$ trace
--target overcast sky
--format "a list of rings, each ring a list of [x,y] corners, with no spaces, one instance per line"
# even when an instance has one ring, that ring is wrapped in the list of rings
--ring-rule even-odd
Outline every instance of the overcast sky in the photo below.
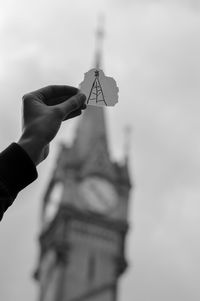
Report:
[[[130,158],[130,169],[134,184],[130,204],[131,208],[129,217],[131,226],[127,242],[127,254],[130,267],[120,283],[120,301],[199,301],[200,239],[200,105],[199,99],[200,57],[200,2],[196,0],[109,0],[105,1],[87,0],[60,1],[33,0],[0,0],[0,100],[0,145],[1,149],[19,138],[20,128],[21,96],[26,92],[51,83],[77,85],[83,80],[83,74],[92,66],[94,58],[94,35],[99,11],[106,14],[106,32],[103,55],[103,68],[106,75],[115,77],[120,91],[119,105],[107,111],[107,120],[110,137],[110,146],[113,156],[122,161],[124,152],[124,127],[128,124],[132,126]],[[31,278],[37,256],[37,239],[39,228],[39,212],[42,196],[49,178],[49,173],[52,169],[60,140],[68,143],[72,140],[76,122],[71,121],[63,125],[59,134],[51,146],[51,153],[47,160],[39,167],[39,179],[19,194],[16,202],[5,215],[0,227],[0,289],[1,299],[5,301],[22,300],[36,301],[37,287]]]

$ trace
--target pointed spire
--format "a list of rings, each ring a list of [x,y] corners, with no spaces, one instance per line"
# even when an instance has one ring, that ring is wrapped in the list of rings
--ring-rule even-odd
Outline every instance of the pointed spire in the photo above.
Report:
[[[131,142],[132,128],[130,125],[127,125],[124,129],[125,138],[124,145],[124,155],[125,163],[127,163],[129,159],[129,155],[131,146]]]
[[[88,106],[88,107],[85,111],[79,123],[77,130],[76,137],[74,143],[74,150],[78,158],[82,160],[86,159],[92,152],[93,148],[97,142],[97,141],[101,140],[101,143],[104,144],[104,148],[106,152],[108,151],[107,144],[107,140],[106,129],[104,113],[101,107]]]
[[[98,20],[98,24],[96,32],[96,44],[95,61],[95,68],[100,69],[98,68],[102,67],[102,52],[103,40],[105,35],[104,28],[104,15],[100,14]]]
[[[104,107],[99,107],[91,106],[89,105],[85,111],[78,125],[76,137],[74,143],[74,152],[77,154],[78,158],[83,160],[88,157],[90,152],[92,152],[93,147],[96,143],[100,141],[106,153],[108,154],[107,135],[105,118]],[[102,43],[104,35],[103,25],[104,21],[104,18],[101,14],[99,17],[98,28],[96,32],[96,42],[95,65],[96,68],[101,68],[102,60]]]

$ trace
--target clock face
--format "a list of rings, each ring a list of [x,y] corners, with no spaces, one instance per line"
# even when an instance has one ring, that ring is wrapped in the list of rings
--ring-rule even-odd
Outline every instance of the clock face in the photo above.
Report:
[[[63,189],[63,184],[61,183],[55,183],[55,184],[52,189],[50,193],[48,202],[45,209],[44,218],[45,223],[47,223],[47,224],[51,222],[55,216],[59,208],[60,202],[62,197]]]
[[[104,213],[108,212],[116,206],[118,198],[117,194],[112,184],[107,181],[97,177],[91,177],[93,178],[88,178],[82,182],[80,188],[81,196],[84,200],[84,202],[86,205],[88,209],[102,213]]]

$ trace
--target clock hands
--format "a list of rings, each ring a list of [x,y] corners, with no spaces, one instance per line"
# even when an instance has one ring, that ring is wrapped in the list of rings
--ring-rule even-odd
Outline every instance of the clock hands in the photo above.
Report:
[[[105,194],[103,195],[101,191],[102,190],[99,190],[97,186],[92,182],[90,183],[90,187],[97,196],[103,203],[104,205],[109,206],[109,200],[106,196],[105,198]]]
[[[106,214],[111,210],[113,210],[113,208],[116,204],[118,197],[116,193],[115,192],[113,185],[105,180],[95,177],[93,178],[89,178],[82,183],[81,186],[81,190],[83,193],[83,195],[86,205],[89,206],[89,210],[95,211],[99,211],[99,213]]]

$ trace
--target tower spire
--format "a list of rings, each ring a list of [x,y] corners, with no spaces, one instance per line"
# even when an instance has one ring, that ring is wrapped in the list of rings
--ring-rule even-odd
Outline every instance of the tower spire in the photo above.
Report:
[[[102,52],[103,42],[105,34],[104,27],[104,21],[105,19],[103,14],[102,14],[100,15],[99,15],[97,28],[96,33],[96,43],[95,60],[95,68],[99,69],[100,68],[102,67]]]
[[[91,148],[99,142],[103,146],[105,153],[109,153],[108,152],[107,131],[106,126],[104,107],[97,107],[89,105],[85,111],[79,123],[77,130],[76,136],[74,142],[74,151],[78,156],[79,158],[83,160],[88,157]],[[102,45],[104,34],[103,23],[104,25],[104,16],[100,15],[98,20],[98,24],[96,34],[96,41],[95,64],[95,68],[101,68],[102,62]]]
[[[129,156],[131,145],[131,139],[132,129],[130,125],[127,125],[124,129],[125,138],[124,145],[124,155],[125,163],[127,163],[129,158]]]

